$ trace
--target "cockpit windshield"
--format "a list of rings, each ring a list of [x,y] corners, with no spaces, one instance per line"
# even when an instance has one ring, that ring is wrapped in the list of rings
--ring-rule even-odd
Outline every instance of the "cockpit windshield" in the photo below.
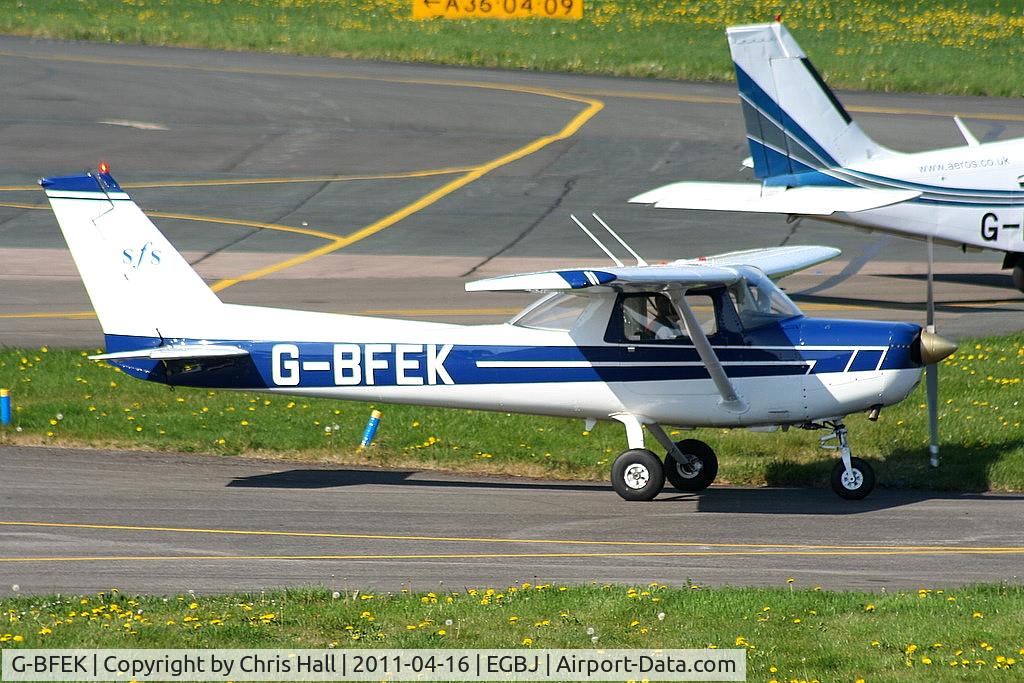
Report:
[[[736,269],[744,276],[739,281],[727,288],[744,329],[752,329],[803,314],[782,290],[777,287],[763,272],[755,268],[740,267]]]

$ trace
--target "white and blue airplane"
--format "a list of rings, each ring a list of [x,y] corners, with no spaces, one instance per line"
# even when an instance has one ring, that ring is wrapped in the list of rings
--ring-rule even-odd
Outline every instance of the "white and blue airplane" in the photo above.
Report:
[[[877,410],[903,400],[920,380],[923,366],[950,354],[956,346],[912,324],[806,318],[772,280],[837,256],[838,250],[825,247],[787,247],[746,251],[650,266],[631,250],[637,265],[625,265],[603,246],[616,265],[520,274],[467,283],[467,291],[536,291],[544,296],[507,323],[469,326],[223,304],[103,167],[99,172],[41,180],[104,332],[106,352],[92,358],[111,362],[133,377],[175,386],[231,389],[344,399],[503,411],[621,422],[629,448],[614,461],[611,484],[624,499],[649,501],[661,491],[666,479],[680,491],[699,491],[711,484],[719,468],[713,449],[698,440],[671,441],[664,426],[828,429],[840,453],[832,478],[834,490],[847,499],[863,498],[875,484],[870,464],[851,455],[843,418],[853,412]],[[645,430],[667,452],[662,459],[646,447]]]
[[[773,213],[822,220],[970,249],[1004,251],[1003,268],[1012,268],[1013,284],[1024,292],[1024,138],[980,143],[958,117],[954,117],[967,145],[907,154],[880,145],[861,131],[782,23],[729,27],[727,31],[751,156],[743,162],[760,182],[676,182],[637,195],[629,201],[664,208]]]

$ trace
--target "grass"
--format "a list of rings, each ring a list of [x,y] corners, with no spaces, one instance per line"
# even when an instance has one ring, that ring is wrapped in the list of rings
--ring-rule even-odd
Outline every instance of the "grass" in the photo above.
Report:
[[[747,648],[748,680],[910,681],[1009,681],[1017,678],[1024,652],[1019,618],[1024,609],[1024,588],[993,585],[880,594],[823,591],[819,588],[709,589],[692,585],[675,588],[655,584],[637,587],[598,585],[572,587],[522,584],[502,588],[390,594],[346,590],[312,589],[220,596],[133,597],[113,591],[85,596],[22,597],[0,600],[0,644],[4,648],[36,647],[163,648],[327,648],[331,647],[628,648]]]
[[[856,0],[849,2],[810,0],[783,2],[759,0],[589,0],[581,22],[534,19],[512,20],[411,20],[412,0],[48,0],[44,2],[0,0],[0,32],[39,37],[370,58],[376,59],[665,78],[723,81],[732,79],[731,63],[722,30],[730,24],[769,21],[778,12],[828,80],[835,86],[860,89],[1010,96],[1024,95],[1021,78],[1024,20],[1019,3],[1007,0]]]
[[[0,430],[0,443],[129,448],[248,455],[394,467],[436,468],[469,472],[522,474],[553,478],[606,479],[613,459],[626,447],[623,431],[617,423],[601,423],[590,433],[580,421],[496,413],[403,406],[381,406],[384,416],[375,446],[360,452],[357,447],[371,404],[285,397],[277,395],[170,388],[129,378],[114,367],[89,361],[85,352],[42,348],[33,350],[0,349],[0,387],[11,387],[14,406],[13,424]],[[1019,404],[1024,403],[1024,334],[963,341],[959,351],[941,364],[941,423],[943,466],[936,471],[927,466],[927,418],[921,386],[902,404],[885,410],[876,424],[856,414],[847,421],[855,453],[873,462],[882,486],[961,490],[1024,491],[1024,455]],[[767,434],[736,430],[672,431],[675,438],[699,438],[710,443],[720,456],[720,482],[748,485],[826,486],[834,455],[817,447],[820,433],[795,430]]]

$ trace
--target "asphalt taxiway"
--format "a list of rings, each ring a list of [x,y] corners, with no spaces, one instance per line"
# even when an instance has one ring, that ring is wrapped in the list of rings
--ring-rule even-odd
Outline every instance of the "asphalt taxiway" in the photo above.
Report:
[[[1023,495],[875,491],[866,501],[842,501],[826,490],[714,488],[697,495],[665,492],[651,503],[626,503],[606,485],[402,471],[349,469],[317,464],[180,455],[24,448],[3,449],[4,496],[0,499],[0,593],[82,592],[117,589],[160,594],[245,590],[295,585],[320,585],[337,590],[459,589],[469,586],[504,586],[517,581],[570,583],[589,582],[760,585],[784,585],[792,577],[798,587],[881,589],[957,586],[976,582],[1021,581],[1023,550],[1017,531]]]

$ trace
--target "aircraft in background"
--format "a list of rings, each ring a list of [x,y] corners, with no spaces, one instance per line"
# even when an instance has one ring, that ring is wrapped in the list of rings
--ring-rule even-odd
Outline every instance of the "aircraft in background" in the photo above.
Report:
[[[701,491],[714,481],[718,467],[715,451],[699,440],[671,441],[664,426],[827,429],[841,456],[833,469],[832,486],[842,498],[863,498],[875,484],[870,464],[852,456],[843,419],[848,413],[877,410],[903,400],[920,380],[922,368],[950,354],[956,346],[912,324],[806,318],[772,280],[837,256],[838,250],[825,247],[779,247],[650,266],[602,223],[637,260],[628,267],[601,244],[616,265],[520,274],[467,283],[467,291],[536,291],[545,295],[507,323],[469,326],[223,304],[102,166],[100,172],[40,180],[105,333],[106,352],[92,358],[113,363],[135,378],[178,386],[260,391],[307,396],[502,411],[621,422],[629,447],[612,464],[612,486],[626,500],[650,500],[662,490],[665,479],[681,491]],[[644,429],[666,451],[663,459],[647,448]]]
[[[782,23],[728,27],[727,34],[734,65],[751,156],[744,161],[761,183],[677,182],[636,195],[630,202],[669,208],[776,213],[841,223],[960,247],[1004,251],[1003,268],[1012,268],[1013,285],[1024,290],[1024,138],[980,143],[957,116],[955,121],[965,139],[965,146],[905,154],[883,147],[867,136],[849,115]]]

